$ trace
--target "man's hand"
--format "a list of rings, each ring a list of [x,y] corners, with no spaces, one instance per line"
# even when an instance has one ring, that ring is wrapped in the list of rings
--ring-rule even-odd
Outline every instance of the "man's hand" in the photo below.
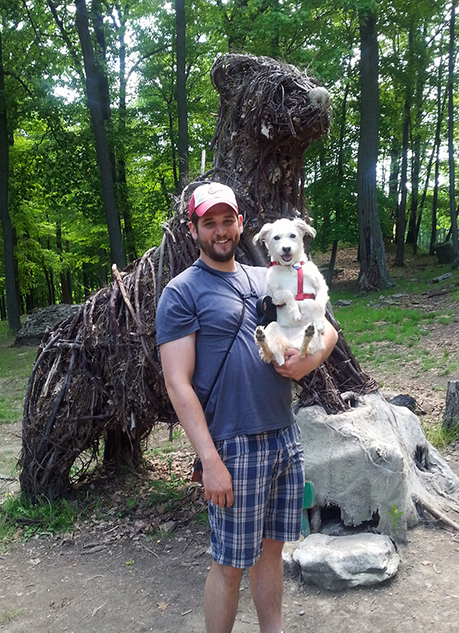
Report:
[[[284,364],[281,366],[273,360],[272,363],[276,371],[281,375],[290,379],[298,381],[315,369],[322,363],[321,359],[319,363],[316,357],[320,352],[300,358],[299,350],[294,348],[288,348],[284,354],[285,360]]]
[[[285,363],[280,367],[274,360],[272,363],[276,371],[281,375],[290,379],[298,381],[321,365],[330,354],[338,341],[338,335],[335,329],[328,320],[325,320],[324,338],[325,348],[312,355],[307,355],[300,359],[299,350],[292,348],[288,348],[285,353]]]
[[[221,460],[217,452],[215,457],[203,463],[203,483],[205,491],[206,500],[212,502],[214,505],[231,507],[233,504],[232,478],[228,470]]]

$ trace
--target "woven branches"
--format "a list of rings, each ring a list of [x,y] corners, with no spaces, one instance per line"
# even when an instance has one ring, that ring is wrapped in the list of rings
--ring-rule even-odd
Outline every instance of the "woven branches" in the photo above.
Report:
[[[22,490],[34,498],[45,495],[52,500],[64,494],[73,481],[87,472],[98,453],[103,438],[105,460],[135,466],[140,462],[143,441],[158,420],[174,424],[176,419],[164,386],[156,344],[155,319],[157,301],[162,289],[169,280],[193,263],[199,254],[188,230],[188,203],[194,188],[207,179],[224,182],[235,190],[245,226],[236,259],[244,263],[263,265],[267,261],[264,253],[253,245],[251,236],[267,220],[281,216],[305,215],[303,200],[303,154],[309,143],[327,133],[330,117],[329,94],[313,80],[293,67],[269,59],[227,54],[216,61],[211,73],[212,79],[221,96],[215,139],[215,166],[210,172],[187,187],[176,201],[173,217],[165,224],[162,243],[121,272],[114,268],[112,283],[91,297],[79,311],[43,337],[29,382],[24,407],[22,451],[20,461]],[[340,393],[353,389],[361,393],[374,389],[376,384],[361,371],[341,333],[337,347],[325,365],[301,381],[298,402],[302,404],[321,404],[329,413],[347,408]]]

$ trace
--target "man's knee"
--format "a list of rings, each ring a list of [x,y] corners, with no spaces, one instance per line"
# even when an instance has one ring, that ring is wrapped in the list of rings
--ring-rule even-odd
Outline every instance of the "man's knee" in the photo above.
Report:
[[[263,546],[262,555],[269,556],[275,556],[273,557],[281,556],[284,542],[273,539],[263,538]]]
[[[227,585],[239,585],[244,571],[243,569],[237,568],[230,566],[220,564],[213,560],[212,564],[211,571],[215,577],[217,577],[223,582]]]

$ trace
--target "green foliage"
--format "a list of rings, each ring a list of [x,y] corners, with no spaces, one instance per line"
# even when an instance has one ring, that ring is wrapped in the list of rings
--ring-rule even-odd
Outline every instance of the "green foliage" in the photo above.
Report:
[[[184,479],[173,477],[170,481],[162,480],[151,481],[147,488],[147,503],[150,507],[157,506],[162,506],[165,512],[170,512],[180,506],[182,501],[186,498],[187,491]]]
[[[18,535],[25,541],[37,534],[54,534],[71,531],[78,517],[78,506],[67,502],[66,500],[51,502],[45,498],[41,499],[38,504],[33,504],[24,494],[16,495],[8,495],[6,500],[0,506],[0,541],[8,542]]]
[[[186,3],[187,28],[186,37],[187,97],[189,126],[190,180],[199,175],[202,149],[207,151],[206,170],[212,166],[211,145],[219,99],[208,74],[216,57],[227,50],[277,57],[305,69],[325,85],[332,96],[333,116],[329,139],[309,147],[305,157],[306,197],[319,234],[314,248],[325,249],[335,241],[356,245],[358,238],[356,199],[356,171],[360,127],[359,38],[359,17],[367,11],[378,11],[380,112],[378,182],[378,211],[385,243],[393,241],[398,192],[389,191],[390,166],[400,168],[404,106],[410,102],[410,153],[420,159],[419,193],[423,188],[436,125],[438,84],[443,95],[447,77],[438,75],[439,60],[446,62],[449,3],[354,0],[337,2],[318,0],[302,3],[290,1],[236,0],[214,3],[199,1]],[[18,283],[24,310],[64,299],[66,278],[71,287],[73,301],[80,302],[110,274],[109,242],[101,195],[100,180],[83,79],[83,65],[72,2],[57,3],[58,25],[46,0],[24,3],[0,0],[8,123],[11,140],[10,157],[9,210],[14,228]],[[163,223],[171,213],[171,194],[178,194],[175,17],[173,3],[144,0],[134,3],[99,3],[106,49],[104,60],[98,60],[108,82],[110,105],[106,126],[113,153],[120,221],[125,241],[133,257],[160,243]],[[437,221],[438,231],[449,230],[448,164],[441,151]],[[434,182],[432,170],[421,220],[422,244],[430,243]],[[3,263],[0,259],[0,296],[4,289]],[[445,149],[444,128],[440,138]],[[408,183],[409,196],[415,185]]]
[[[23,611],[22,609],[18,609],[14,608],[12,609],[4,610],[4,611],[0,613],[0,624],[7,624],[14,621],[15,619],[21,615],[22,615]]]
[[[14,422],[21,420],[23,407],[24,395],[31,369],[36,356],[36,348],[22,348],[12,347],[15,338],[8,332],[8,326],[6,320],[0,323],[0,424]]]
[[[387,511],[387,513],[393,520],[393,522],[395,534],[397,533],[398,525],[398,520],[404,513],[404,511],[402,511],[398,510],[395,503],[392,504],[392,509],[391,511]]]
[[[432,323],[439,316],[437,312],[426,314],[419,310],[407,309],[397,306],[386,305],[375,302],[363,304],[363,302],[357,301],[351,306],[337,309],[336,313],[347,339],[351,345],[360,345],[364,343],[387,341],[391,343],[401,343],[406,344],[413,340],[418,341],[422,335],[422,328]]]
[[[459,425],[452,429],[443,426],[442,421],[439,421],[435,423],[425,424],[421,423],[428,442],[440,451],[444,452],[448,450],[452,443],[459,439]]]
[[[459,369],[459,360],[456,355],[445,351],[436,353],[422,349],[422,340],[434,323],[448,324],[456,319],[451,312],[424,312],[420,309],[407,309],[397,304],[397,300],[391,299],[392,295],[402,295],[415,292],[420,293],[425,290],[434,275],[432,269],[427,266],[423,271],[421,266],[416,275],[416,279],[408,280],[400,280],[396,290],[388,290],[383,293],[371,293],[353,297],[351,292],[339,294],[339,298],[352,298],[352,306],[335,307],[335,315],[340,323],[345,336],[360,364],[370,372],[376,369],[390,371],[396,365],[409,366],[413,377],[434,367],[441,375],[448,376],[453,375]],[[439,288],[453,288],[447,279],[439,283]],[[331,295],[332,304],[338,297],[332,290]],[[436,268],[436,276],[441,273],[441,268]]]
[[[208,523],[208,514],[207,512],[203,512],[198,514],[197,514],[195,518],[196,523],[200,525],[207,525]]]

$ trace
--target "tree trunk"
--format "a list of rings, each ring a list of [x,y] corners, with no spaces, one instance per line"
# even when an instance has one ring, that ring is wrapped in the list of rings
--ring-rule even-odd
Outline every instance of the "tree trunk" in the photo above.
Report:
[[[70,269],[67,271],[66,278],[66,283],[69,295],[70,301],[70,303],[73,303],[72,294],[72,278],[71,274]],[[69,241],[66,241],[66,252],[69,253],[70,251],[70,246]]]
[[[336,230],[335,235],[339,235],[340,224],[344,216],[341,191],[343,183],[344,177],[343,155],[346,124],[347,103],[350,87],[351,65],[349,61],[347,75],[348,79],[346,83],[341,110],[341,120],[338,155],[337,166],[337,176],[335,206],[335,222]],[[338,244],[338,240],[335,238],[332,244],[332,250],[328,272],[326,276],[327,285],[331,288],[332,284]]]
[[[16,285],[14,255],[13,246],[13,230],[8,208],[9,164],[9,143],[7,121],[7,107],[6,103],[2,47],[2,34],[0,29],[0,220],[2,228],[5,283],[6,299],[8,319],[8,324],[10,331],[17,332],[21,326],[18,303],[16,292]]]
[[[448,93],[446,90],[443,102],[441,98],[443,66],[443,60],[441,60],[438,68],[437,101],[437,118],[435,140],[434,149],[436,154],[435,167],[434,188],[433,195],[431,221],[431,235],[430,240],[429,255],[434,255],[434,246],[436,242],[437,218],[438,195],[440,162],[440,136],[444,110],[446,100]]]
[[[177,90],[178,140],[179,183],[179,189],[178,194],[182,191],[188,182],[189,166],[188,143],[188,122],[187,99],[186,74],[186,27],[185,0],[176,0],[175,4],[176,16],[176,46],[177,68],[176,76]]]
[[[357,180],[359,231],[360,269],[358,284],[359,289],[365,291],[373,289],[390,287],[394,284],[386,267],[385,253],[378,213],[376,194],[376,168],[378,152],[379,114],[378,59],[378,44],[376,28],[376,15],[369,11],[361,11],[360,16],[360,39],[361,51],[360,66],[361,88],[360,117],[360,132]]]
[[[406,99],[404,109],[404,118],[402,138],[402,160],[400,186],[401,197],[400,204],[398,208],[396,236],[396,254],[395,265],[400,267],[404,265],[404,252],[406,221],[407,193],[408,152],[409,128],[410,111],[410,107],[408,99]]]
[[[399,185],[400,163],[400,150],[394,147],[392,147],[390,151],[390,163],[389,186],[389,197],[393,204],[392,221],[396,228],[397,225],[397,220],[399,209]]]
[[[421,151],[421,133],[420,131],[423,113],[422,107],[423,101],[423,96],[424,82],[421,77],[418,77],[416,92],[416,119],[415,128],[413,134],[413,142],[411,182],[410,229],[410,235],[413,251],[413,255],[417,255],[417,242],[418,234],[417,230],[419,207],[419,190],[421,163],[422,162]],[[418,69],[418,73],[422,73],[422,69]]]
[[[166,104],[168,108],[169,130],[169,136],[171,148],[172,161],[172,165],[174,181],[174,185],[175,191],[179,192],[179,175],[177,165],[177,155],[175,143],[174,124],[174,120],[173,116],[171,103]]]
[[[111,262],[117,264],[118,268],[125,268],[126,260],[122,239],[120,222],[116,204],[113,176],[108,141],[104,123],[102,108],[100,100],[98,77],[96,70],[94,52],[90,35],[87,10],[85,0],[75,0],[76,12],[76,22],[83,55],[86,78],[86,86],[88,103],[94,135],[97,158],[101,179],[102,195],[109,236],[111,252]]]
[[[127,114],[126,105],[126,58],[125,27],[126,21],[123,15],[120,14],[119,43],[119,72],[120,76],[117,144],[117,188],[119,205],[120,211],[124,221],[124,234],[127,253],[129,261],[134,261],[137,257],[135,237],[132,225],[131,207],[128,192],[126,172],[126,118]]]
[[[449,68],[448,73],[448,144],[449,166],[449,204],[451,223],[451,231],[454,255],[454,264],[457,268],[459,264],[459,252],[458,235],[457,220],[455,198],[455,172],[454,149],[454,106],[453,102],[454,76],[455,45],[454,41],[455,33],[455,13],[457,0],[452,3],[450,26]]]
[[[459,381],[448,381],[445,408],[442,425],[445,428],[452,430],[459,424]]]
[[[62,297],[62,302],[66,304],[71,304],[72,300],[70,294],[67,283],[67,278],[65,270],[61,268],[60,274],[60,278]],[[63,260],[62,233],[61,224],[60,220],[58,220],[56,228],[56,244],[57,252],[62,264]]]

